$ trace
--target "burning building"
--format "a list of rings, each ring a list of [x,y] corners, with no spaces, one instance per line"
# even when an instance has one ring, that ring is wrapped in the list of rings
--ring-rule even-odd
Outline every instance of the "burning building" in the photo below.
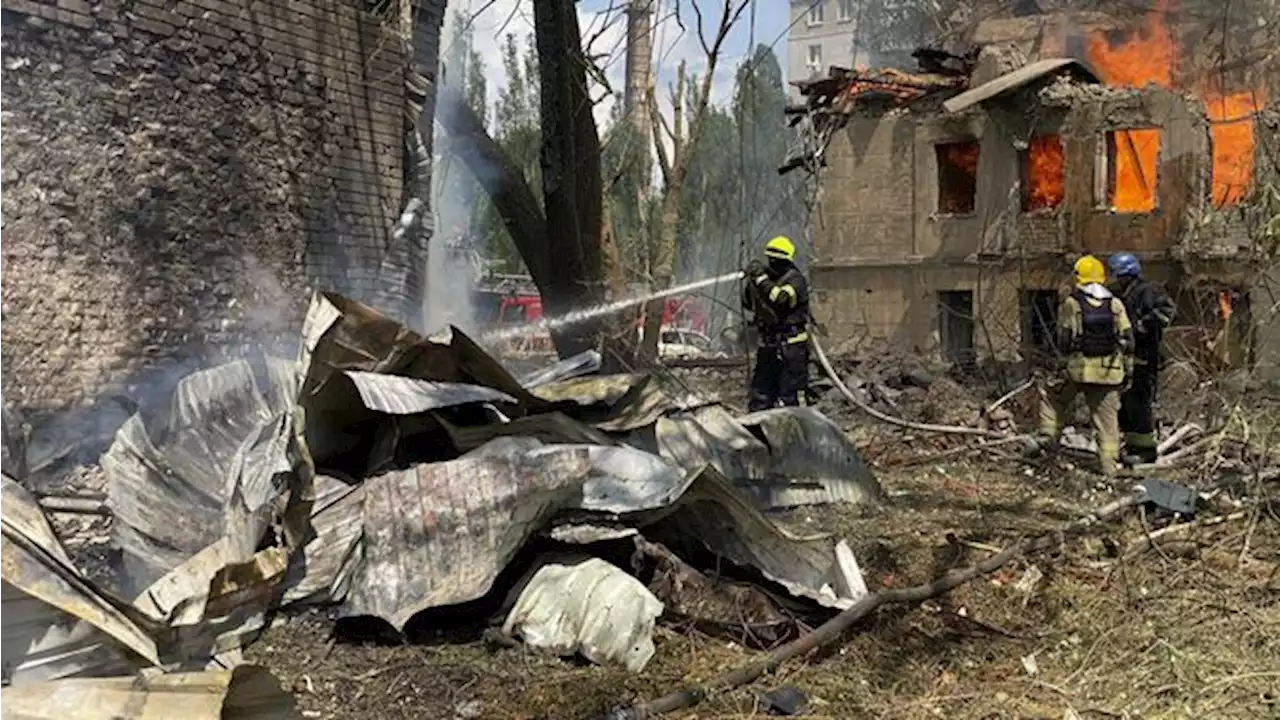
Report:
[[[918,51],[921,73],[832,69],[830,78],[800,84],[807,103],[790,109],[801,143],[780,172],[805,167],[821,181],[815,212],[812,267],[816,315],[837,339],[868,337],[965,363],[980,354],[1006,358],[1051,348],[1057,301],[1075,257],[1130,251],[1179,298],[1193,351],[1211,350],[1230,362],[1262,357],[1274,365],[1278,342],[1257,329],[1274,321],[1275,240],[1262,228],[1274,215],[1254,193],[1276,179],[1277,75],[1252,67],[1240,72],[1197,76],[1182,68],[1175,32],[1165,27],[1161,12],[1151,12],[1129,30],[1095,29],[1054,41],[1071,24],[1036,18],[1039,42],[1011,39],[960,55],[931,50]],[[1026,26],[1028,18],[1006,18],[991,22]],[[1046,57],[1044,50],[1082,57]]]

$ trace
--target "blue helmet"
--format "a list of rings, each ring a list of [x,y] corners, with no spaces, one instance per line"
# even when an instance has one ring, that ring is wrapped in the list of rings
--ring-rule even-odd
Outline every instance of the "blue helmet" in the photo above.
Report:
[[[1115,277],[1123,277],[1128,276],[1135,277],[1140,277],[1142,273],[1140,262],[1132,253],[1124,252],[1111,255],[1108,259],[1107,264],[1108,271]]]

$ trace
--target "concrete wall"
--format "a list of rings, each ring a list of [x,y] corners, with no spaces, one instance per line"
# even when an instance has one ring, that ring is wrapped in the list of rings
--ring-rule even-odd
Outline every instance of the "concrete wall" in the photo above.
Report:
[[[1036,88],[954,117],[931,109],[852,119],[830,146],[818,227],[814,231],[815,314],[839,341],[867,337],[888,340],[905,349],[929,353],[939,352],[937,292],[967,289],[975,294],[975,344],[983,351],[1005,356],[1020,347],[1026,311],[1019,301],[1023,290],[1053,290],[1069,280],[1070,260],[1086,252],[1104,256],[1123,250],[1138,252],[1155,278],[1177,281],[1179,274],[1167,259],[1186,254],[1192,240],[1228,253],[1239,253],[1244,224],[1239,209],[1216,210],[1207,203],[1210,160],[1208,125],[1198,102],[1160,90],[1118,91],[1083,86],[1041,103]],[[1094,174],[1106,131],[1152,126],[1162,128],[1157,174],[1157,209],[1152,213],[1120,214],[1098,204]],[[1021,157],[1019,150],[1032,136],[1059,133],[1065,153],[1065,197],[1057,208],[1024,213],[1021,204]],[[936,143],[973,139],[980,141],[976,206],[972,214],[939,214]],[[1274,170],[1261,156],[1266,142],[1259,140],[1259,172],[1274,177]],[[1269,132],[1261,121],[1257,132]],[[1212,235],[1198,228],[1214,227]]]
[[[91,402],[104,392],[123,392],[139,400],[191,368],[263,343],[287,345],[294,337],[312,284],[381,304],[397,315],[421,306],[422,253],[389,245],[389,229],[403,201],[403,44],[353,0],[56,0],[6,0],[4,7],[3,262],[3,389],[5,401],[29,409],[57,409]],[[402,280],[386,288],[388,268]]]
[[[853,14],[845,19],[840,19],[841,0],[820,0],[816,4],[810,0],[790,0],[790,24],[787,30],[786,80],[791,81],[809,79],[815,75],[825,76],[829,66],[852,67],[866,62],[865,56],[856,59],[852,56],[856,31],[857,1],[852,4]],[[822,62],[816,72],[807,65],[809,48],[813,45],[821,46]],[[809,8],[822,6],[823,21],[818,24],[809,24]],[[789,86],[789,94],[798,98],[798,90]]]

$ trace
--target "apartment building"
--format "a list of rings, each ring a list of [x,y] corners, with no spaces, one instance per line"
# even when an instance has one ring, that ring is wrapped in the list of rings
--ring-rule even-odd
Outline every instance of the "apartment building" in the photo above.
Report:
[[[857,0],[791,0],[787,53],[787,81],[812,79],[815,75],[824,75],[829,66],[852,67],[865,61],[865,56],[854,59],[858,5]],[[799,96],[793,88],[792,93]]]

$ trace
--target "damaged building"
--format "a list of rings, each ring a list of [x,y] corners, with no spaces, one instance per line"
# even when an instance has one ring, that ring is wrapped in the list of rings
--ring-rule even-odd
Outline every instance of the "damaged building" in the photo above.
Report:
[[[1257,70],[1227,80],[1227,91],[1180,92],[1165,78],[1110,73],[1132,59],[1116,51],[1106,67],[1060,55],[1080,48],[1060,26],[1041,18],[997,18],[974,35],[1011,41],[977,48],[963,56],[921,49],[919,72],[831,69],[830,77],[800,85],[808,102],[791,110],[800,145],[780,171],[806,167],[820,179],[813,234],[815,314],[837,339],[884,341],[965,364],[979,357],[1014,358],[1052,350],[1057,302],[1075,257],[1131,251],[1141,259],[1149,277],[1164,282],[1179,301],[1181,317],[1169,343],[1178,351],[1228,365],[1260,361],[1274,366],[1279,349],[1267,331],[1276,316],[1275,249],[1263,227],[1274,214],[1253,192],[1276,179],[1277,74]]]
[[[400,5],[349,0],[124,0],[12,0],[3,8],[3,208],[4,398],[31,418],[92,405],[115,393],[145,405],[188,371],[262,345],[278,352],[295,338],[311,286],[356,297],[414,325],[422,304],[426,249],[393,232],[410,184],[405,134],[425,113],[430,128],[443,0]],[[90,423],[110,436],[121,417]]]

